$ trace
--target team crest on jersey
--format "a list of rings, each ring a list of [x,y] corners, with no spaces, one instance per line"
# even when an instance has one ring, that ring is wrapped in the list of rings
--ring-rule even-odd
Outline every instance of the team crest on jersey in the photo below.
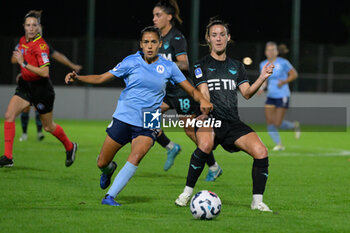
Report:
[[[47,53],[41,53],[41,58],[42,56],[43,63],[48,63],[49,61],[49,59]]]
[[[164,73],[165,68],[164,67],[163,65],[158,65],[156,68],[157,72],[160,74]]]
[[[197,78],[201,78],[203,76],[201,68],[197,68],[196,70],[195,68],[195,77]]]
[[[170,45],[169,46],[169,42],[165,42],[163,46],[166,51],[168,49]]]
[[[47,45],[45,44],[40,44],[39,46],[42,50],[46,50],[47,49]]]
[[[235,75],[237,73],[236,69],[232,68],[230,68],[229,71],[232,75]]]
[[[120,64],[116,64],[118,65],[114,68],[113,67],[113,71],[117,71],[121,65],[121,63],[118,63]]]

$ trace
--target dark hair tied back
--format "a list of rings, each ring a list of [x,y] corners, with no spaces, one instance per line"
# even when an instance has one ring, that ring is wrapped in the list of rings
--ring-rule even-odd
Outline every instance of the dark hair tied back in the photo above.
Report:
[[[41,9],[40,11],[36,10],[32,10],[30,11],[25,15],[24,20],[24,22],[27,18],[32,17],[37,19],[39,24],[41,23],[41,15],[43,11]]]
[[[179,24],[182,24],[183,20],[180,17],[180,11],[176,0],[160,0],[155,6],[155,7],[159,7],[166,13],[172,15],[172,19],[171,22],[174,26],[175,22],[175,18],[177,20]]]

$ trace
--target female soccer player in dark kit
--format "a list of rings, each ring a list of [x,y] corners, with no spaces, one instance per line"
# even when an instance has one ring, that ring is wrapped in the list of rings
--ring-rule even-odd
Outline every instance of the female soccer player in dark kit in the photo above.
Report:
[[[193,153],[191,159],[188,172],[186,186],[183,193],[181,193],[174,203],[179,206],[186,206],[193,192],[193,189],[202,171],[210,152],[216,148],[219,144],[227,151],[232,153],[241,150],[253,157],[252,177],[253,181],[253,200],[251,204],[251,209],[257,209],[261,211],[270,211],[269,207],[263,203],[263,194],[265,189],[268,173],[268,154],[267,149],[253,129],[242,122],[239,118],[237,106],[237,88],[245,99],[251,98],[255,94],[266,79],[272,74],[274,66],[268,62],[263,68],[260,75],[255,82],[250,86],[243,63],[226,56],[226,51],[227,45],[230,40],[229,28],[227,24],[220,20],[212,19],[207,26],[205,38],[209,46],[210,53],[195,63],[193,80],[197,88],[207,100],[212,102],[215,108],[210,116],[200,116],[204,119],[209,117],[221,122],[220,127],[203,127],[197,128],[196,133],[198,147]]]

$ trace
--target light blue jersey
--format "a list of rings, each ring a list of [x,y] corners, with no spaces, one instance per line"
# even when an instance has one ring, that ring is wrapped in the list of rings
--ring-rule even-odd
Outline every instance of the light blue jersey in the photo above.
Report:
[[[116,110],[113,115],[114,118],[134,126],[143,127],[143,115],[142,113],[144,109],[155,110],[159,109],[166,93],[165,89],[167,81],[170,81],[176,84],[186,80],[186,79],[175,63],[166,60],[162,56],[158,55],[159,59],[155,62],[149,65],[142,57],[144,55],[140,51],[127,57],[113,69],[109,71],[112,74],[117,77],[123,78],[126,85],[126,87],[122,92],[119,98]]]
[[[274,98],[281,98],[290,96],[290,90],[288,84],[283,85],[280,89],[278,86],[278,84],[280,80],[286,80],[288,77],[288,73],[293,67],[288,60],[285,59],[280,57],[277,57],[276,61],[274,63],[275,69],[274,67],[273,73],[268,79],[267,93],[267,97]],[[267,62],[267,60],[265,60],[260,63],[260,71],[261,71],[263,67]]]

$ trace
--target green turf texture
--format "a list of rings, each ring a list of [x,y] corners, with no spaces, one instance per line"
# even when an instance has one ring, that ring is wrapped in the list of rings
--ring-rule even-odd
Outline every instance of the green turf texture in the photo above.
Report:
[[[296,140],[292,132],[284,132],[280,134],[287,150],[283,152],[273,152],[271,140],[266,132],[259,132],[259,135],[269,149],[270,160],[269,177],[264,198],[265,203],[274,210],[275,214],[250,210],[251,194],[251,173],[252,159],[243,152],[231,154],[219,147],[214,153],[223,170],[223,175],[215,182],[205,183],[206,167],[194,191],[209,190],[216,192],[222,200],[222,213],[214,220],[210,221],[194,220],[188,207],[181,208],[174,205],[174,201],[184,188],[190,156],[195,147],[183,132],[169,132],[168,136],[183,147],[173,167],[167,172],[162,171],[166,156],[166,151],[156,144],[142,161],[135,175],[117,199],[123,206],[112,207],[99,204],[107,191],[99,188],[100,172],[96,165],[96,159],[105,137],[105,129],[110,121],[79,121],[57,120],[72,140],[78,142],[79,148],[75,163],[69,168],[64,167],[65,155],[63,146],[52,136],[47,133],[43,142],[36,141],[36,128],[32,117],[29,128],[29,139],[25,142],[18,142],[22,131],[18,121],[14,146],[14,168],[0,168],[0,232],[148,232],[350,232],[350,152],[350,133],[346,132],[304,132],[300,140]],[[114,160],[119,164],[117,172],[124,164],[131,148],[128,144],[116,156]],[[0,133],[3,135],[3,120],[0,120]],[[0,150],[3,151],[3,136],[1,138]],[[257,129],[265,126],[252,126]]]

